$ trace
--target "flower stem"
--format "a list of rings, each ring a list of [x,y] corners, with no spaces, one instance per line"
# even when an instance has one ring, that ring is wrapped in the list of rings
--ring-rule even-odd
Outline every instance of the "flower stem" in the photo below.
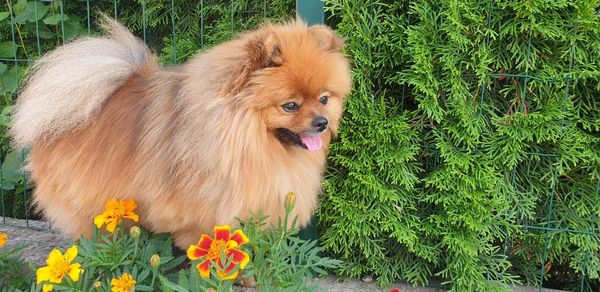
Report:
[[[153,289],[154,287],[154,285],[156,277],[158,271],[158,267],[152,269],[152,278],[151,285],[150,285]]]
[[[133,260],[134,262],[137,257],[138,249],[139,237],[135,238],[135,244],[133,258]]]
[[[15,22],[14,24],[18,35],[19,40],[23,49],[24,54],[26,59],[29,59],[27,52],[22,35],[20,30],[20,26]],[[11,6],[10,8],[10,2],[11,1],[7,0],[6,1],[9,11],[13,11],[12,8]],[[15,57],[16,59],[16,55],[15,53]]]
[[[283,239],[287,233],[289,217],[292,211],[292,208],[286,208],[286,213],[284,219],[284,224],[283,229],[281,235],[281,239]]]

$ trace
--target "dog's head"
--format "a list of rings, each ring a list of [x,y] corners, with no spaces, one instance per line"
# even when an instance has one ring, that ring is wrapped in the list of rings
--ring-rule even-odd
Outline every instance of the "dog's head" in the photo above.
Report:
[[[250,108],[259,112],[270,134],[277,138],[285,146],[298,147],[315,151],[320,150],[323,146],[323,135],[336,134],[343,109],[344,100],[351,87],[350,67],[348,61],[341,51],[344,42],[329,27],[322,25],[308,27],[303,21],[296,21],[279,25],[267,24],[258,29],[243,36],[246,60],[236,81],[231,84],[239,92],[238,96]]]

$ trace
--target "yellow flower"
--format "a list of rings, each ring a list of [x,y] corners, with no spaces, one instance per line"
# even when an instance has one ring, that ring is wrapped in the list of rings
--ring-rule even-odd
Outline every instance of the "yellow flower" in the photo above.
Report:
[[[133,212],[137,208],[137,204],[131,199],[124,200],[120,201],[114,199],[110,199],[105,205],[105,211],[101,214],[94,218],[94,223],[99,229],[102,225],[106,224],[106,230],[112,233],[119,221],[123,218],[127,218],[132,220],[138,222],[139,218],[137,214]]]
[[[5,233],[0,233],[0,247],[4,246],[8,237],[9,236]]]
[[[111,282],[111,292],[124,292],[135,291],[134,286],[135,286],[136,282],[132,277],[132,275],[127,273],[123,273],[121,277],[118,279],[112,279]]]
[[[83,271],[79,263],[70,264],[74,260],[78,253],[77,246],[73,246],[66,250],[64,255],[57,249],[53,249],[46,260],[47,266],[39,268],[36,273],[37,279],[37,284],[42,282],[61,283],[64,276],[68,275],[74,282],[78,281],[80,276]],[[52,291],[52,285],[44,285],[44,291]]]
[[[43,285],[42,291],[44,292],[48,292],[53,290],[53,285],[47,284],[49,285]]]

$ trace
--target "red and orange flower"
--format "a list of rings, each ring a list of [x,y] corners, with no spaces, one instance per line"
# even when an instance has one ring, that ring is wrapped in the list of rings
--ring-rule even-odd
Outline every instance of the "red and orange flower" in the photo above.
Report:
[[[240,230],[235,230],[233,234],[230,233],[231,227],[226,225],[223,226],[216,226],[214,229],[214,239],[205,234],[202,234],[197,245],[192,245],[188,248],[187,253],[188,258],[192,260],[204,259],[196,266],[202,278],[208,278],[210,275],[210,269],[213,264],[218,265],[217,274],[223,280],[235,279],[239,271],[231,272],[237,265],[241,271],[249,263],[250,259],[249,255],[238,248],[249,241],[248,237]],[[226,268],[221,260],[221,255],[222,251],[228,259],[232,257],[231,263]]]

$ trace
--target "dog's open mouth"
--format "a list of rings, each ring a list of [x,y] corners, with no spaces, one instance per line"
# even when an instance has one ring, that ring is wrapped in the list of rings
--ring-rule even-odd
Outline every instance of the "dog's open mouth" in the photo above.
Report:
[[[312,151],[317,151],[321,149],[322,145],[322,140],[320,135],[310,135],[298,134],[288,129],[284,128],[279,128],[275,130],[275,135],[283,144],[287,144],[300,147]]]

